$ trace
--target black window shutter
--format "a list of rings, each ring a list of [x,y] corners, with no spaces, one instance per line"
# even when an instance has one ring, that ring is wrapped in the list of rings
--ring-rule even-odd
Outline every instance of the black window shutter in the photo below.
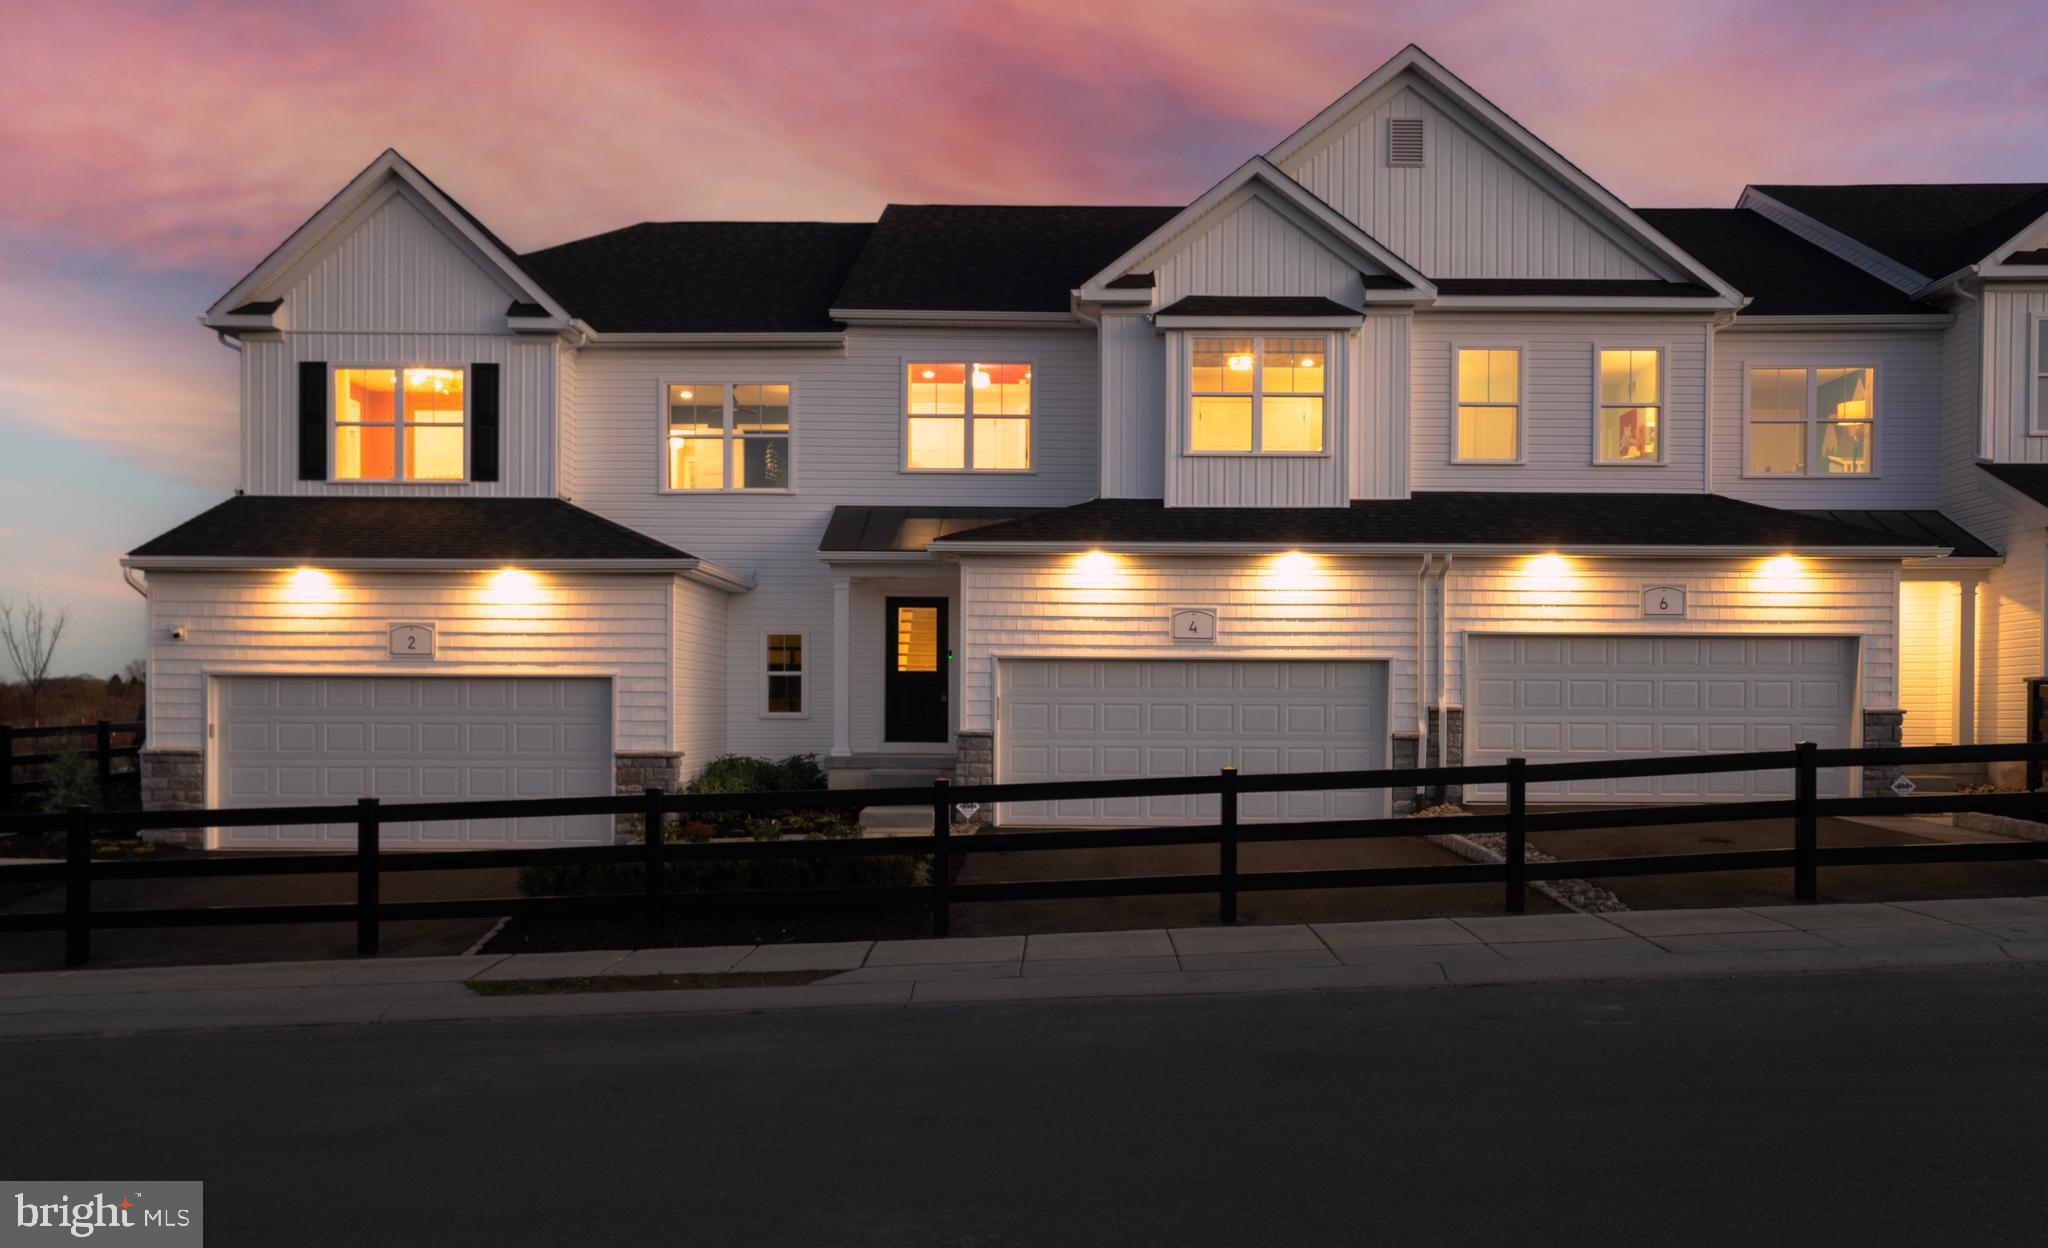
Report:
[[[298,367],[298,478],[302,480],[323,481],[328,479],[328,438],[329,398],[327,367],[326,362],[301,362]]]
[[[473,363],[471,367],[469,381],[473,444],[471,454],[471,480],[479,482],[496,482],[499,478],[500,448],[500,366],[496,363]]]

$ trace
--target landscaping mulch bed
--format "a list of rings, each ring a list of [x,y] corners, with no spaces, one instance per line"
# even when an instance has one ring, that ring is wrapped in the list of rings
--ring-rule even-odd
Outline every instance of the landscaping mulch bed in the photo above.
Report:
[[[465,986],[480,996],[513,996],[772,987],[809,985],[842,972],[829,970],[796,970],[769,972],[743,972],[609,976],[515,980],[468,980]]]
[[[738,911],[670,916],[660,939],[650,940],[637,916],[560,918],[518,916],[511,919],[483,946],[482,953],[501,954],[630,948],[710,946],[908,939],[931,936],[931,916],[927,906],[903,906],[763,912]]]

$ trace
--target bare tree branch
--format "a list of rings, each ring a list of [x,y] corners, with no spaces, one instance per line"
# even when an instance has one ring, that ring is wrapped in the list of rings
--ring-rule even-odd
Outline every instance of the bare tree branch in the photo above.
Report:
[[[39,724],[39,706],[41,697],[51,680],[51,668],[56,650],[69,622],[69,610],[63,606],[52,611],[41,601],[31,597],[18,608],[12,599],[0,599],[0,644],[27,692],[31,725]]]

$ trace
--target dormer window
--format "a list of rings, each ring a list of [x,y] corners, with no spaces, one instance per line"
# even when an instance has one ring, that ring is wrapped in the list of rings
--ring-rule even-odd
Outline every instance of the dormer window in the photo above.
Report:
[[[343,367],[334,369],[334,480],[462,481],[467,475],[465,373],[463,367],[407,366],[403,367]]]
[[[1327,345],[1326,337],[1197,337],[1190,340],[1188,453],[1194,454],[1312,455],[1324,452]]]

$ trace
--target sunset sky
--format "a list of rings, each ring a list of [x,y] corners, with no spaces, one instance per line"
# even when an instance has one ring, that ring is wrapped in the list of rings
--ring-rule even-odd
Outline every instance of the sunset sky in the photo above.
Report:
[[[76,624],[58,667],[106,674],[142,652],[142,602],[119,581],[119,554],[230,493],[236,472],[234,356],[196,323],[197,314],[386,146],[396,147],[518,249],[529,249],[649,218],[870,219],[886,202],[1185,203],[1413,40],[1633,205],[1731,205],[1745,182],[2048,181],[2048,2],[1946,4],[1696,0],[1670,5],[1593,0],[1064,2],[632,3],[0,3],[10,53],[0,92],[0,594],[71,606]]]

